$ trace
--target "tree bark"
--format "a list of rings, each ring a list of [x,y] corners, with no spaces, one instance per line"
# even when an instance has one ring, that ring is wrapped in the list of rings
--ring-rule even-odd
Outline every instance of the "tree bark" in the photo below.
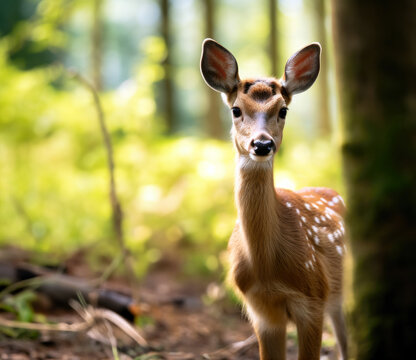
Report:
[[[215,138],[219,139],[223,137],[224,132],[221,119],[220,110],[220,98],[218,93],[211,90],[212,89],[206,89],[209,103],[207,115],[205,117],[206,121],[205,128],[209,136]],[[205,30],[206,37],[215,39],[215,11],[216,5],[215,0],[205,0]]]
[[[161,0],[161,10],[162,16],[161,33],[166,45],[167,53],[165,58],[163,62],[163,66],[165,74],[165,77],[163,81],[164,95],[163,102],[164,100],[164,115],[166,124],[167,132],[171,133],[175,130],[174,115],[173,85],[172,75],[171,52],[170,20],[170,7],[169,0]]]
[[[416,42],[413,37],[416,32],[416,1],[404,0],[399,3],[385,0],[333,0],[334,27],[338,74],[340,78],[339,86],[345,130],[343,149],[344,166],[348,195],[349,223],[354,261],[354,287],[355,307],[352,318],[354,340],[358,359],[394,359],[407,358],[414,350],[416,310],[416,230],[415,226],[416,212],[415,172],[416,156]]]

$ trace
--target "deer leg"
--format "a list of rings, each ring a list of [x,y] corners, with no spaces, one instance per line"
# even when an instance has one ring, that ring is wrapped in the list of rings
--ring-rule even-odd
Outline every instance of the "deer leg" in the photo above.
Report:
[[[311,316],[303,317],[296,323],[297,327],[299,346],[299,351],[298,360],[320,360],[320,352],[322,339],[323,321],[323,310],[315,313]]]
[[[335,333],[337,340],[338,345],[341,353],[341,360],[347,360],[348,358],[347,349],[348,351],[347,334],[344,315],[341,303],[338,304],[330,309],[328,313],[330,317]]]
[[[255,326],[255,329],[259,344],[260,360],[285,360],[286,356],[286,325],[281,326],[283,327],[262,329]]]

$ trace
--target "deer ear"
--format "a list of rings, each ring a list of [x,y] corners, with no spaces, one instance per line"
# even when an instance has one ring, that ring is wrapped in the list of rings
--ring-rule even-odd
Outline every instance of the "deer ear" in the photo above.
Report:
[[[202,75],[206,83],[214,90],[228,94],[234,91],[239,83],[238,68],[237,62],[233,55],[226,49],[212,39],[205,39],[202,46],[202,52],[200,66]]]
[[[283,81],[283,86],[288,94],[290,96],[294,94],[302,92],[308,89],[313,84],[317,77],[320,69],[320,61],[321,47],[319,43],[312,43],[292,55],[286,63]]]

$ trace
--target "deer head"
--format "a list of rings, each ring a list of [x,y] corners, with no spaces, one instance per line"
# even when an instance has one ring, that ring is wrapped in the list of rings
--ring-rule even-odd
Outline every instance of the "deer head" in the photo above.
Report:
[[[250,161],[271,163],[274,155],[279,149],[282,139],[284,125],[289,103],[293,95],[307,90],[314,82],[318,75],[320,67],[320,60],[321,46],[317,43],[313,43],[300,50],[290,57],[286,64],[284,74],[281,79],[271,78],[257,78],[241,80],[238,73],[238,65],[236,60],[230,52],[212,39],[206,39],[203,43],[201,62],[201,73],[208,86],[223,94],[223,98],[231,110],[233,122],[232,135],[235,146],[240,156]]]

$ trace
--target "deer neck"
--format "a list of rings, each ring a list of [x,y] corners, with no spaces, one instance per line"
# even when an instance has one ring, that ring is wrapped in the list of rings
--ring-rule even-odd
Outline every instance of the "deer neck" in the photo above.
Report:
[[[255,162],[240,155],[237,162],[237,166],[235,194],[239,220],[241,229],[243,233],[243,239],[248,255],[252,262],[261,264],[261,266],[253,266],[258,269],[266,269],[268,263],[272,263],[278,250],[276,247],[276,234],[280,233],[280,228],[278,212],[279,203],[274,186],[273,171],[273,161],[263,162]]]

